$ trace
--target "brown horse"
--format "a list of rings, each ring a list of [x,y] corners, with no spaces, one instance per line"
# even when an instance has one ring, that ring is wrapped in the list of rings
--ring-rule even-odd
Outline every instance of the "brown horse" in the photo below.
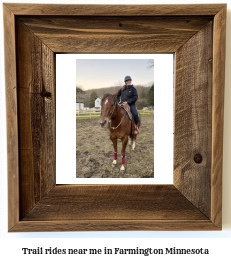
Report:
[[[125,150],[129,139],[130,144],[132,140],[132,148],[134,151],[136,138],[137,134],[132,134],[132,126],[131,121],[128,116],[125,110],[117,103],[116,99],[117,93],[113,95],[111,94],[105,94],[101,101],[101,115],[99,123],[102,127],[108,127],[110,134],[110,139],[112,140],[114,147],[114,160],[112,163],[114,167],[117,163],[117,139],[121,139],[122,143],[121,157],[122,157],[120,170],[123,171],[125,170]],[[139,116],[139,126],[140,124],[140,114]]]

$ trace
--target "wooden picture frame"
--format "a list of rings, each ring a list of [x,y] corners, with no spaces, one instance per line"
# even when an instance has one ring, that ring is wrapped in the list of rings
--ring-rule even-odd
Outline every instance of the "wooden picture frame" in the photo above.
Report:
[[[2,5],[4,10],[4,25],[7,119],[8,187],[8,228],[9,232],[38,231],[156,230],[222,230],[222,160],[225,53],[226,4],[191,5],[74,5],[10,4],[6,3]],[[55,178],[55,53],[168,53],[175,53],[174,174],[174,185],[56,185]],[[64,91],[64,95],[67,99],[69,94]]]

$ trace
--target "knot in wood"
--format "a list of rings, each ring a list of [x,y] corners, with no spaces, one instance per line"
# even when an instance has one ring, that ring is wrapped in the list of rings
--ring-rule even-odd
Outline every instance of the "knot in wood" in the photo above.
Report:
[[[200,164],[202,161],[202,155],[198,153],[196,154],[195,154],[194,158],[194,162],[198,164]]]
[[[41,97],[49,99],[51,99],[51,95],[52,97],[51,92],[48,92],[44,90],[43,90],[40,95],[41,95]]]

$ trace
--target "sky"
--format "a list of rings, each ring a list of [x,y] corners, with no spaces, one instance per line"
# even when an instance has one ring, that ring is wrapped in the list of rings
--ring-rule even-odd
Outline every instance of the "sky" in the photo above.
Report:
[[[99,88],[116,86],[124,84],[124,77],[128,75],[132,78],[132,84],[137,85],[146,85],[150,86],[154,81],[154,71],[153,67],[148,69],[150,59],[76,59],[76,84],[78,87],[81,86],[83,90],[94,89]]]

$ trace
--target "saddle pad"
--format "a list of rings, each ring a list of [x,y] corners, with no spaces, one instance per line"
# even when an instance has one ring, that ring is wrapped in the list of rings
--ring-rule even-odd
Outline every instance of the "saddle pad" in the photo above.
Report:
[[[121,106],[126,112],[130,120],[132,120],[132,114],[130,110],[130,106],[128,104],[122,103]]]

